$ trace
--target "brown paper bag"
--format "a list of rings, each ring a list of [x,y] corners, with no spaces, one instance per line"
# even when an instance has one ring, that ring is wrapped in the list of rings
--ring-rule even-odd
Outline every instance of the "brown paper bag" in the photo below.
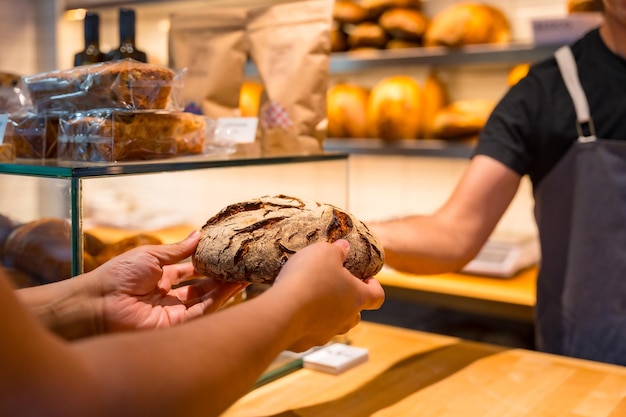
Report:
[[[251,56],[256,66],[263,84],[268,103],[262,103],[260,121],[262,150],[264,154],[291,153],[309,154],[323,151],[324,134],[320,127],[326,118],[326,95],[328,80],[330,45],[330,32],[332,25],[332,13],[333,1],[325,0],[306,0],[280,4],[251,10],[247,28]],[[284,127],[269,124],[263,118],[267,105],[278,105],[283,107],[291,121],[291,125]]]
[[[280,3],[260,2],[248,7],[215,7],[185,15],[177,15],[172,18],[170,34],[171,50],[171,67],[176,68],[187,68],[184,95],[191,108],[195,105],[206,115],[216,118],[236,116],[239,93],[243,80],[246,54],[253,60],[264,88],[264,97],[259,108],[258,140],[265,155],[321,153],[325,136],[326,104],[333,0],[298,0]],[[278,108],[284,113],[288,122],[277,124],[275,120],[267,118],[268,108],[272,111]]]
[[[247,8],[217,8],[171,16],[169,40],[169,50],[170,68],[186,69],[185,80],[182,94],[186,111],[203,114],[214,118],[238,116],[238,105],[239,91],[244,78],[244,71],[248,48],[246,37]]]

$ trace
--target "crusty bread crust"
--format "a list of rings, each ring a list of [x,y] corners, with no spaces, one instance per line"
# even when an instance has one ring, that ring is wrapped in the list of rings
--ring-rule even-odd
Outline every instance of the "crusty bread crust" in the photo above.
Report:
[[[350,244],[350,250],[344,265],[352,274],[361,279],[375,275],[383,267],[384,253],[381,244],[365,225],[351,214],[331,205],[282,195],[271,197],[267,196],[230,205],[208,220],[201,230],[202,236],[192,260],[197,271],[207,276],[222,280],[241,282],[264,283],[272,283],[287,260],[299,250],[310,244],[321,241],[330,242],[345,238]]]

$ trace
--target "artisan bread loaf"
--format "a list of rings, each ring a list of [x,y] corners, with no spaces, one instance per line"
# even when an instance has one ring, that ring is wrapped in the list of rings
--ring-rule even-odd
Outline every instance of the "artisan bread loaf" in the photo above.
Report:
[[[5,242],[4,255],[4,261],[7,267],[17,269],[34,277],[41,283],[48,283],[63,280],[71,277],[72,250],[71,245],[71,225],[67,220],[58,218],[43,218],[22,225],[12,230]]]
[[[6,267],[14,269],[33,277],[38,283],[43,284],[63,280],[72,277],[72,266],[71,223],[66,219],[49,217],[35,220],[13,227],[10,232],[4,244],[4,263]],[[158,237],[143,233],[127,237],[115,242],[106,244],[94,235],[84,231],[83,236],[83,271],[88,272],[112,258],[135,247],[148,244],[158,244],[163,243]]]
[[[229,281],[259,283],[272,283],[287,260],[300,249],[318,241],[333,242],[343,238],[350,243],[350,250],[344,265],[352,274],[361,279],[375,275],[383,266],[384,256],[381,244],[363,223],[350,214],[334,206],[282,195],[272,197],[268,196],[229,205],[207,221],[201,231],[202,236],[192,260],[197,271],[212,278]]]

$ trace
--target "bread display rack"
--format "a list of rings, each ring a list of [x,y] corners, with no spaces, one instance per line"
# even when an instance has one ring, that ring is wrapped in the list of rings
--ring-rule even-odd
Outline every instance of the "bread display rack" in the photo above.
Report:
[[[405,68],[413,66],[432,67],[459,67],[485,65],[514,65],[520,63],[539,61],[552,55],[558,46],[554,45],[535,45],[527,43],[509,43],[504,45],[489,44],[469,45],[454,49],[439,47],[362,51],[333,53],[330,64],[330,73],[334,76],[345,76],[386,68]],[[432,157],[469,158],[474,146],[473,142],[431,139],[386,141],[378,139],[329,138],[325,143],[325,150],[344,152],[352,154],[387,155],[398,155]],[[248,72],[254,75],[254,68],[250,67]]]

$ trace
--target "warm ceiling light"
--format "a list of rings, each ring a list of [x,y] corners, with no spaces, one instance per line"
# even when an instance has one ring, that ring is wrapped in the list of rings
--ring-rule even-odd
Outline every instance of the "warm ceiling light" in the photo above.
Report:
[[[82,8],[78,8],[80,9],[74,9],[68,10],[64,13],[64,17],[66,21],[79,21],[84,20],[87,10]]]

